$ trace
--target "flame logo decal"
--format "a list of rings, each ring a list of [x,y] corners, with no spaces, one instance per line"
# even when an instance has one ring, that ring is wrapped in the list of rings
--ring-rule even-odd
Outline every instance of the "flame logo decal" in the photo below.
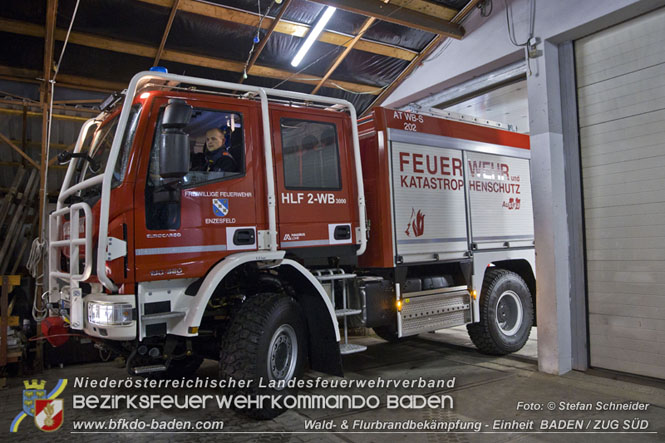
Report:
[[[412,209],[412,213],[405,232],[407,236],[412,237],[410,236],[419,237],[424,234],[424,222],[425,214],[423,214],[421,210],[416,211],[413,207]]]

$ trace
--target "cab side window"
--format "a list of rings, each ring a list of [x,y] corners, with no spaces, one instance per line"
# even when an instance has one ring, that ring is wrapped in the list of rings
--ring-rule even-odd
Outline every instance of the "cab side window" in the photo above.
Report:
[[[183,179],[181,185],[187,187],[204,183],[243,175],[245,171],[245,156],[242,115],[238,113],[219,111],[195,108],[190,123],[182,130],[189,134],[190,146],[190,159],[189,172]],[[160,186],[164,184],[164,180],[159,177],[159,148],[158,143],[159,137],[155,136],[151,154],[149,185]],[[156,135],[161,132],[161,117],[156,129]]]
[[[280,122],[285,185],[286,189],[310,189],[337,190],[341,189],[341,178],[339,162],[339,152],[336,125],[332,123],[327,123],[288,118],[282,118]]]
[[[179,188],[188,188],[207,183],[244,176],[245,170],[245,154],[242,113],[195,108],[190,122],[183,130],[189,137],[190,146],[189,171],[181,180],[160,178],[159,163],[160,150],[159,143],[162,127],[161,122],[164,109],[162,107],[156,129],[151,154],[145,195],[146,201],[146,228],[153,230],[176,229],[180,227],[180,217]]]

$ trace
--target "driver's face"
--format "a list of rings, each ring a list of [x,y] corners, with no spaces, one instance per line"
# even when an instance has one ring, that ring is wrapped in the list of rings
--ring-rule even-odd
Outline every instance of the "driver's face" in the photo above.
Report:
[[[206,132],[206,144],[209,151],[213,151],[221,148],[224,144],[225,138],[223,133],[218,129],[212,129]]]

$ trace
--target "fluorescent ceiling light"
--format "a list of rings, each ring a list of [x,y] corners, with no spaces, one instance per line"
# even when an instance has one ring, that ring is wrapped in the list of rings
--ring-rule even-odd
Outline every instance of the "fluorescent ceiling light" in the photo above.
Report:
[[[296,55],[291,62],[292,67],[297,67],[301,62],[304,57],[325,27],[328,22],[336,10],[336,8],[329,6],[324,13],[320,19],[311,31],[303,44]]]

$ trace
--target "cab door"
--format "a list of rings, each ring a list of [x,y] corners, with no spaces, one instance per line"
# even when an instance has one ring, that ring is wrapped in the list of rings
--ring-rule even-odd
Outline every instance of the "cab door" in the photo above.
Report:
[[[138,203],[135,219],[136,231],[135,243],[137,281],[201,277],[217,262],[230,253],[257,249],[257,227],[255,197],[255,172],[247,164],[254,154],[252,146],[257,133],[246,125],[254,119],[254,109],[231,100],[208,101],[182,98],[194,108],[190,123],[182,130],[189,135],[190,151],[190,170],[182,180],[160,178],[158,141],[161,129],[160,120],[168,101],[167,97],[156,97],[153,102],[150,126],[154,131],[150,147],[146,146],[140,178],[137,182],[135,199]],[[220,170],[218,158],[221,154],[226,161],[231,156],[235,163]],[[224,134],[224,142],[219,141],[220,133]],[[218,140],[211,144],[212,133]],[[214,153],[212,148],[224,150]]]
[[[271,125],[273,129],[273,137],[278,218],[278,241],[280,249],[292,250],[296,255],[307,257],[355,256],[356,229],[358,222],[353,155],[351,146],[349,122],[341,113],[339,116],[313,110],[302,112],[278,109],[271,112]]]

